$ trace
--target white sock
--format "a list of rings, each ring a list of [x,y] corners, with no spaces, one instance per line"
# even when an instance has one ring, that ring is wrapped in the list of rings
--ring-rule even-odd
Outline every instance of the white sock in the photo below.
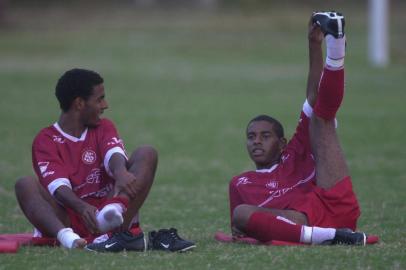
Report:
[[[303,243],[320,244],[327,240],[332,240],[335,236],[336,229],[330,228],[312,227],[306,226],[302,226],[301,239],[299,240]]]
[[[324,241],[331,240],[335,237],[336,229],[330,228],[313,227],[311,243],[314,244],[322,244]]]
[[[326,35],[325,39],[327,50],[326,64],[328,67],[332,67],[333,69],[337,69],[343,67],[344,65],[345,50],[346,42],[346,38],[345,36],[341,38],[336,38],[330,34]]]
[[[311,243],[313,228],[314,227],[311,227],[303,225],[302,228],[300,240],[300,242],[305,243]]]
[[[75,240],[80,239],[82,238],[74,232],[73,232],[72,228],[62,228],[57,234],[57,238],[61,245],[66,248],[70,249],[74,248],[74,244]]]
[[[103,207],[96,215],[99,230],[103,233],[109,231],[122,225],[123,221],[123,217],[124,207],[119,203],[112,203]]]

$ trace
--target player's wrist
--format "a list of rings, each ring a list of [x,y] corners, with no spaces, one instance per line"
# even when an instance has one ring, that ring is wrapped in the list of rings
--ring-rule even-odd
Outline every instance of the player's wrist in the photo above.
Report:
[[[55,198],[65,207],[67,207],[78,213],[82,213],[81,209],[85,207],[84,206],[86,203],[78,197],[77,196],[71,189],[66,187],[67,186],[62,186],[56,190],[54,194]]]
[[[79,200],[72,204],[72,205],[70,208],[81,216],[86,215],[87,212],[95,212],[96,214],[97,208],[89,204],[84,201],[79,199]]]
[[[124,178],[125,175],[128,174],[128,171],[125,166],[120,166],[112,170],[110,171],[112,171],[112,175],[115,180],[118,181],[123,178]]]

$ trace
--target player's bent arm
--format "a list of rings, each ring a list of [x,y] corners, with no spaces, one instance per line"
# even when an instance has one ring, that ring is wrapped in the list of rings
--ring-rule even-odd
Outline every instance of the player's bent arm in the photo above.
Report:
[[[130,198],[135,198],[136,194],[135,185],[136,178],[132,173],[128,171],[127,166],[127,161],[126,157],[120,153],[114,153],[111,157],[108,163],[109,169],[110,172],[115,181],[114,194],[117,195],[121,195],[123,193]]]
[[[124,155],[123,155],[119,153],[113,153],[108,162],[109,171],[110,171],[113,178],[118,175],[124,171],[127,171],[127,166],[126,168],[127,160]]]
[[[71,209],[80,215],[84,222],[87,228],[93,233],[97,232],[98,230],[96,218],[96,214],[97,208],[87,203],[78,197],[72,190],[72,189],[65,185],[62,185],[56,189],[53,195],[60,203],[67,207]]]

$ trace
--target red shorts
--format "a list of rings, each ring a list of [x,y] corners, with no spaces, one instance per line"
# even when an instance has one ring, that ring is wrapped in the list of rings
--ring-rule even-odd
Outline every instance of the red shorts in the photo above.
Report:
[[[291,208],[295,210],[306,214],[309,226],[313,226],[337,228],[349,228],[355,231],[357,223],[357,220],[360,215],[360,210],[356,196],[352,188],[351,177],[347,176],[331,188],[327,190],[317,187],[312,191],[308,193],[302,198],[291,205]]]

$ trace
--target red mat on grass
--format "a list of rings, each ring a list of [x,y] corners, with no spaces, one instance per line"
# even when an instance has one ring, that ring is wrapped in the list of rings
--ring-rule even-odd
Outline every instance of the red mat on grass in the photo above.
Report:
[[[39,246],[55,246],[60,245],[56,238],[42,237],[33,237],[33,233],[18,233],[16,234],[0,234],[0,253],[16,253],[20,246],[28,245]],[[143,231],[141,229],[138,225],[133,226],[130,230],[134,235],[136,235]],[[90,238],[85,238],[88,242],[92,242],[94,239],[94,237]]]
[[[57,244],[57,242],[55,238],[48,238],[44,237],[36,238],[38,237],[33,238],[32,233],[19,233],[17,234],[0,234],[0,253],[16,253],[18,250],[20,246],[29,245],[43,246],[46,245],[53,246]]]
[[[274,240],[268,241],[270,242],[263,243],[253,238],[248,237],[234,238],[230,235],[220,231],[215,233],[215,239],[220,242],[227,243],[241,243],[253,245],[263,245],[284,246],[290,246],[307,245],[307,244],[291,242],[282,241]],[[367,244],[375,244],[379,242],[379,237],[374,235],[368,235],[367,240]]]

